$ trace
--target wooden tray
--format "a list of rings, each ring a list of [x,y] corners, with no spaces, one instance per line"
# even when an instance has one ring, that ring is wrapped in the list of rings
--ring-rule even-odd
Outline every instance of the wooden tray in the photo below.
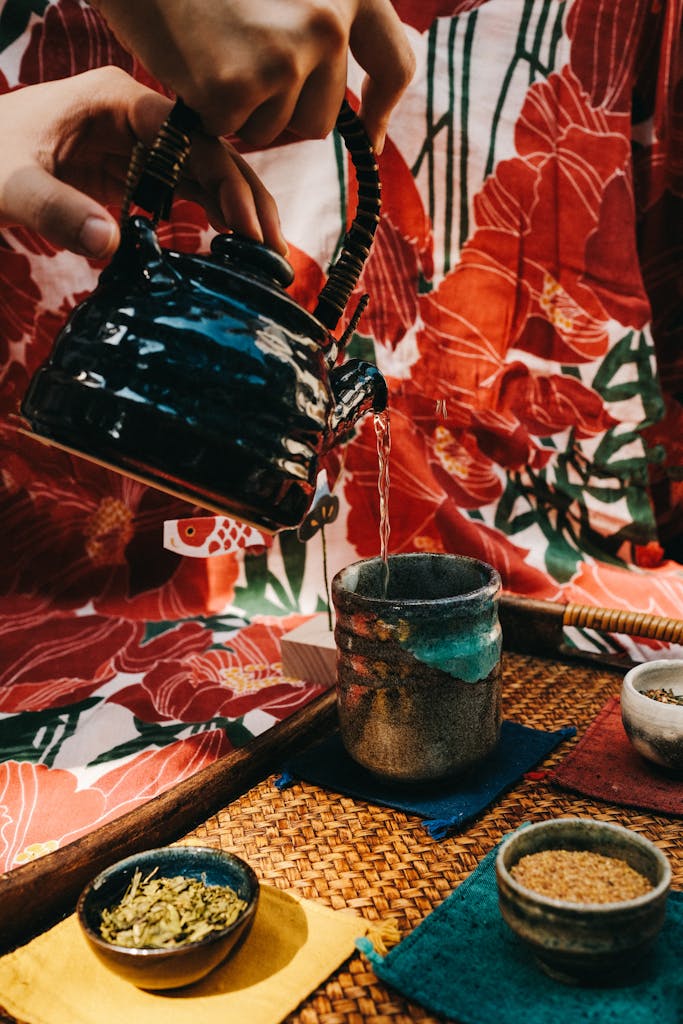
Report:
[[[551,787],[542,778],[526,777],[463,830],[440,842],[431,839],[418,818],[301,783],[279,792],[273,774],[288,752],[334,727],[334,695],[328,694],[293,721],[285,722],[274,737],[255,742],[256,751],[237,753],[199,774],[213,790],[206,798],[215,805],[213,811],[186,835],[187,839],[234,852],[248,860],[263,881],[337,909],[349,907],[375,922],[395,918],[402,936],[408,933],[463,880],[503,835],[524,822],[565,815],[585,815],[626,825],[654,840],[671,859],[674,887],[683,889],[683,821],[586,799]],[[623,673],[618,669],[506,652],[503,664],[503,708],[505,717],[537,728],[552,729],[573,723],[579,731],[548,757],[541,768],[548,770],[566,756],[609,697],[619,692]],[[349,960],[288,1019],[288,1024],[402,1024],[439,1021],[381,984],[360,953]],[[141,847],[179,837],[194,787],[181,786],[146,805],[145,828],[140,825],[134,841]],[[60,900],[66,913],[85,872],[89,877],[102,863],[128,851],[125,817],[107,827],[118,847],[104,858],[98,835],[58,851],[70,866],[66,880],[71,896]]]
[[[106,866],[137,851],[176,840],[247,791],[280,766],[288,754],[330,731],[336,720],[335,694],[331,691],[239,750],[232,752],[161,795],[53,853],[0,875],[0,954],[22,944],[72,911],[85,883]],[[683,621],[596,608],[592,609],[507,596],[501,600],[500,611],[506,647],[523,652],[559,652],[564,660],[524,661],[532,683],[529,697],[518,707],[512,707],[510,717],[533,726],[547,720],[546,727],[553,728],[553,716],[559,709],[554,703],[548,716],[541,705],[546,687],[542,680],[560,677],[563,698],[573,703],[579,696],[570,683],[588,669],[566,660],[568,655],[586,657],[564,646],[563,626],[577,622],[591,629],[619,628],[625,632],[677,641],[683,632]],[[607,671],[608,663],[630,664],[624,657],[606,658],[588,655]],[[510,649],[505,686],[510,689],[510,666],[517,663]],[[622,677],[607,674],[615,693]]]
[[[237,751],[232,751],[155,798],[44,857],[20,866],[0,876],[0,955],[24,943],[72,912],[80,893],[88,881],[107,866],[135,852],[172,842],[275,770],[289,754],[309,739],[329,732],[336,720],[335,694],[329,691]]]

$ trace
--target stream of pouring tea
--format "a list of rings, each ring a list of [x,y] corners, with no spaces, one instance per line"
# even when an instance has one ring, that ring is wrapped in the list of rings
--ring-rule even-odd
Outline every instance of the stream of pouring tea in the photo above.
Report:
[[[389,507],[389,459],[391,444],[390,419],[388,408],[374,416],[374,424],[377,442],[378,462],[379,520],[380,555],[383,563],[382,569],[381,592],[384,598],[387,594],[389,578],[388,547],[390,532]]]
[[[389,507],[389,489],[390,485],[389,462],[391,443],[390,416],[388,408],[374,415],[374,424],[377,442],[378,464],[379,521],[380,555],[382,562],[381,595],[386,598],[388,589],[389,578],[388,547],[390,532]],[[447,419],[446,399],[440,399],[436,401],[435,412],[437,418]]]

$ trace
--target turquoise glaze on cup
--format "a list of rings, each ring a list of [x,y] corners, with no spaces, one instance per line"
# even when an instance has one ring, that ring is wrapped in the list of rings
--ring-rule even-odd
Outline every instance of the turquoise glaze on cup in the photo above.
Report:
[[[498,618],[499,574],[492,566],[472,558],[438,553],[416,553],[388,557],[388,587],[384,591],[385,567],[380,557],[359,561],[341,570],[332,581],[332,597],[336,614],[335,638],[337,649],[337,699],[341,737],[351,758],[384,779],[417,783],[435,781],[459,775],[488,756],[498,743],[501,723],[501,630]]]

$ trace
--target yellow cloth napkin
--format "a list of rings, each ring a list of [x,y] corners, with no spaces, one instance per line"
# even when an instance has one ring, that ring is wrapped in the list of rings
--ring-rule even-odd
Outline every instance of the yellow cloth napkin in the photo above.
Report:
[[[278,1024],[354,952],[354,940],[366,932],[369,924],[353,912],[333,910],[262,884],[258,909],[250,935],[236,955],[193,986],[163,993],[142,991],[106,969],[90,950],[73,915],[25,946],[0,958],[0,1006],[26,1024],[119,1024],[123,1021],[145,1024],[215,1024],[247,1021],[251,1024]]]

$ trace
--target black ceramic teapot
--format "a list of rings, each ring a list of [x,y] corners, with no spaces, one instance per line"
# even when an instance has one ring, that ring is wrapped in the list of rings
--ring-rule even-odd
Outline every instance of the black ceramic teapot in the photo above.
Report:
[[[292,268],[281,256],[263,245],[232,234],[216,235],[208,255],[189,255],[160,248],[156,230],[157,218],[167,216],[184,157],[189,150],[193,114],[179,101],[151,151],[132,160],[118,252],[102,273],[95,291],[74,310],[56,339],[51,356],[33,377],[21,409],[34,435],[212,510],[222,512],[272,532],[300,524],[314,496],[320,456],[344,437],[359,416],[385,408],[386,384],[375,366],[355,360],[339,362],[344,340],[332,335],[368,255],[379,216],[379,186],[376,163],[362,124],[345,103],[336,124],[357,170],[358,202],[355,218],[312,314],[299,306],[285,290],[293,278]],[[154,216],[129,216],[130,199]]]

